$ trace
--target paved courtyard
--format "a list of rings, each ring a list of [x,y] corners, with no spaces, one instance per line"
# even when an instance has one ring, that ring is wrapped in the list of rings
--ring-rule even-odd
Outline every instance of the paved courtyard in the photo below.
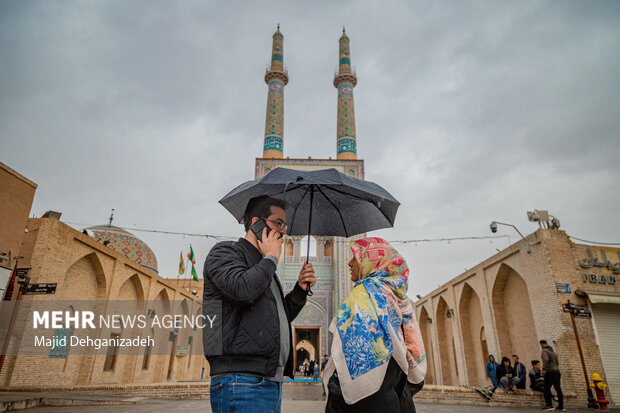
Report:
[[[191,412],[211,412],[208,400],[155,400],[145,404],[118,406],[120,405],[98,406],[50,407],[40,407],[24,410],[29,412],[38,413],[82,412],[105,413],[117,412],[126,413],[151,413],[164,412],[168,413],[172,411],[176,413]],[[477,406],[438,404],[418,403],[416,407],[418,413],[451,413],[455,412],[466,413],[486,412],[491,413],[513,413],[540,412],[541,408]],[[324,401],[284,400],[282,412],[299,413],[321,412],[324,410]],[[592,412],[594,410],[584,409],[568,409],[569,412],[580,413]]]
[[[143,413],[172,412],[178,413],[189,412],[211,412],[208,399],[150,399],[142,397],[120,397],[112,395],[91,395],[83,393],[79,394],[52,394],[46,395],[47,399],[83,401],[90,400],[95,401],[95,405],[83,405],[53,407],[49,406],[21,410],[36,413],[84,412],[103,413],[119,412],[124,413]],[[314,385],[296,385],[292,386],[285,386],[284,391],[283,412],[300,413],[320,412],[324,411],[324,401],[321,387]],[[496,413],[539,412],[541,407],[516,407],[494,406],[464,405],[422,402],[416,402],[417,413],[474,413],[481,412]],[[567,411],[578,413],[592,412],[592,410],[571,408]]]

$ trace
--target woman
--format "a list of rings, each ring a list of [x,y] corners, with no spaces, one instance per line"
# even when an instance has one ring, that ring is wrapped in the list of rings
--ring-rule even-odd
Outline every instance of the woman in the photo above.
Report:
[[[493,387],[496,388],[499,386],[499,382],[498,382],[496,374],[496,370],[499,365],[495,360],[495,359],[493,355],[489,355],[489,362],[487,362],[486,367],[486,372],[487,376],[492,382]]]
[[[380,238],[367,238],[351,242],[354,258],[349,262],[351,278],[356,284],[331,323],[330,330],[334,336],[331,350],[332,356],[326,366],[324,376],[324,384],[329,392],[325,412],[416,412],[412,396],[422,388],[426,369],[426,358],[422,339],[411,302],[406,296],[409,270],[404,258],[387,242]]]

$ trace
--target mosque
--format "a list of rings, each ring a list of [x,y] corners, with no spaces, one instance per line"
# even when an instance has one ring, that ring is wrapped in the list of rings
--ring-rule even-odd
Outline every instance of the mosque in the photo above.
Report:
[[[611,400],[620,400],[620,359],[617,344],[620,339],[620,285],[615,281],[620,272],[620,249],[577,242],[554,225],[541,225],[538,230],[454,278],[414,303],[428,358],[427,384],[450,386],[489,385],[484,368],[489,353],[498,358],[517,354],[529,370],[529,361],[540,358],[538,340],[545,339],[554,346],[559,356],[565,392],[585,401],[586,388],[584,373],[598,372],[608,384]],[[198,313],[203,281],[185,283],[158,275],[157,259],[153,251],[136,236],[109,223],[78,231],[61,222],[59,213],[49,212],[40,218],[28,218],[37,185],[0,162],[0,276],[4,276],[16,267],[26,269],[32,283],[56,283],[56,294],[49,300],[134,300],[147,311],[150,302],[169,303],[185,314]],[[1,362],[0,386],[11,387],[53,384],[61,386],[113,383],[162,383],[173,381],[208,379],[209,368],[193,332],[170,329],[165,351],[154,355],[146,346],[139,354],[123,355],[114,351],[97,355],[82,355],[70,349],[50,356],[7,355]],[[358,80],[351,64],[350,41],[344,30],[339,40],[339,68],[332,81],[337,91],[336,159],[295,159],[284,156],[284,89],[289,79],[284,63],[283,36],[278,27],[272,39],[271,62],[263,78],[268,86],[263,154],[255,160],[255,179],[278,167],[306,170],[332,168],[364,180],[364,162],[357,155],[353,90]],[[316,270],[317,282],[307,304],[292,324],[296,366],[306,359],[317,360],[330,349],[328,325],[337,309],[352,288],[347,264],[352,255],[345,238],[286,236],[278,270],[286,292],[293,288],[310,242],[309,260]],[[14,301],[17,285],[10,281],[3,298]],[[5,318],[0,317],[0,336],[4,337],[8,327]],[[124,331],[111,329],[100,334],[121,336]],[[569,300],[575,307],[575,319],[566,311]]]
[[[364,161],[357,158],[357,150],[353,90],[357,83],[357,76],[351,65],[350,40],[344,30],[339,40],[339,66],[332,82],[337,91],[336,159],[295,159],[284,156],[284,88],[288,82],[288,74],[283,63],[283,36],[278,27],[273,36],[271,63],[265,74],[268,91],[263,155],[255,161],[255,179],[278,167],[302,170],[313,170],[333,168],[356,178],[364,179]],[[352,288],[347,264],[351,257],[351,252],[346,239],[338,237],[313,236],[309,239],[301,236],[287,236],[284,244],[285,248],[279,266],[279,273],[285,291],[291,291],[296,282],[300,268],[306,259],[307,243],[311,243],[308,261],[314,265],[318,281],[313,288],[314,295],[308,298],[307,305],[293,322],[294,360],[296,366],[306,360],[317,360],[329,352],[331,342],[328,332],[329,324],[335,312]]]

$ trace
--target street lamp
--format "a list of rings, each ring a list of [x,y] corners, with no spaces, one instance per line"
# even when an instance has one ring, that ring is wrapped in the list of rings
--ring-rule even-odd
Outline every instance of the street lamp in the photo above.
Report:
[[[526,251],[531,254],[531,245],[517,228],[517,227],[511,224],[499,222],[497,221],[492,221],[490,225],[490,228],[493,233],[496,233],[498,229],[498,225],[503,225],[513,227],[526,243]]]

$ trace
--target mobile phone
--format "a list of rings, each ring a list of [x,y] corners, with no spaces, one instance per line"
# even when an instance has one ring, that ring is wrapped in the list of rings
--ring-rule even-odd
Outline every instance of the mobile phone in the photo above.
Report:
[[[267,235],[270,233],[271,229],[266,223],[267,222],[263,219],[259,219],[257,222],[250,226],[250,230],[255,234],[258,240],[262,241],[262,237],[263,229],[267,227]]]

